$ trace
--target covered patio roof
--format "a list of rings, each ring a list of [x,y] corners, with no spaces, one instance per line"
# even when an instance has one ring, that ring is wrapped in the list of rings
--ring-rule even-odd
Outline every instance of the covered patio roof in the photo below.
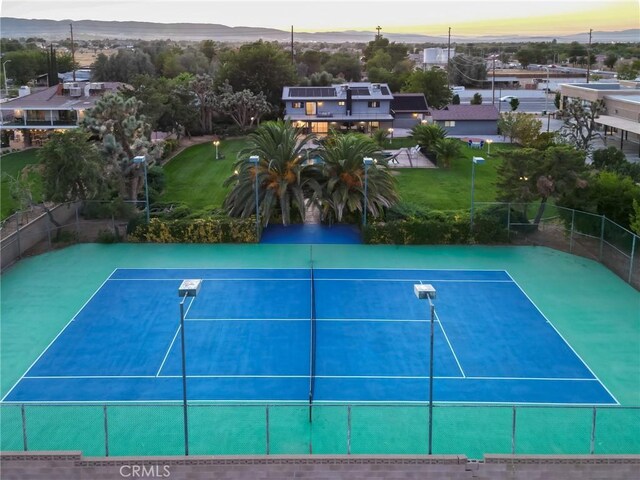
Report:
[[[624,119],[619,117],[615,117],[606,115],[601,115],[594,121],[599,124],[622,130],[640,135],[640,123],[630,120]]]

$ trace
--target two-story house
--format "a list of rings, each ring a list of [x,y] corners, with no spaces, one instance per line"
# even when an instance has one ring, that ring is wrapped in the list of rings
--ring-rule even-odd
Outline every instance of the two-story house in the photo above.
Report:
[[[317,133],[328,133],[329,129],[334,129],[339,131],[356,130],[367,133],[379,129],[384,129],[392,127],[393,117],[391,113],[391,103],[393,97],[387,84],[382,84],[358,82],[321,87],[284,87],[282,99],[285,104],[285,119],[290,121],[296,126],[310,132]]]
[[[100,97],[109,91],[116,91],[124,84],[117,82],[66,82],[37,91],[0,104],[3,119],[2,130],[8,132],[11,138],[28,146],[40,144],[49,131],[76,128],[82,119],[86,110],[92,108]]]

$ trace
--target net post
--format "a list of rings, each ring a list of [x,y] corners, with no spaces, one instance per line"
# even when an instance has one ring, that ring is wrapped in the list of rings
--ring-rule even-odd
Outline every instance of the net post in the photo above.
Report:
[[[18,251],[18,258],[21,258],[22,256],[20,241],[20,226],[18,218],[18,214],[15,214],[16,226],[16,236]]]
[[[52,248],[51,227],[51,219],[47,214],[46,226],[48,243],[48,246],[49,252]]]
[[[517,412],[516,405],[512,406],[512,432],[511,451],[512,455],[515,455],[516,451],[516,428]]]
[[[25,405],[21,404],[22,429],[23,437],[23,448],[26,453],[28,450],[27,433],[26,414],[25,409]]]
[[[352,413],[352,408],[350,404],[347,407],[347,455],[351,455],[351,433]]]
[[[108,423],[108,418],[107,407],[106,403],[103,407],[104,430],[105,454],[106,455],[104,456],[109,457],[109,444]]]
[[[265,407],[265,423],[266,433],[265,431],[266,437],[266,455],[270,455],[270,445],[269,424],[269,406],[268,403]]]
[[[593,407],[592,420],[592,424],[590,442],[590,450],[589,452],[591,456],[595,453],[595,443],[596,427],[596,423],[597,411],[596,407]]]

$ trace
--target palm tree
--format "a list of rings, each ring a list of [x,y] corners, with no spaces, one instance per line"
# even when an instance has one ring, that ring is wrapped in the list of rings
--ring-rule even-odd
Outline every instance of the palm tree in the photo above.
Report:
[[[437,160],[444,168],[449,168],[452,161],[460,157],[462,149],[462,145],[460,141],[452,138],[444,138],[437,141],[433,147],[433,151],[435,152]]]
[[[412,128],[410,136],[424,149],[428,151],[432,151],[437,141],[443,139],[447,136],[447,132],[439,125],[435,123],[429,124],[418,124]]]
[[[311,190],[319,189],[319,183],[306,172],[310,167],[304,163],[307,157],[303,153],[305,145],[316,137],[312,135],[305,135],[288,122],[279,121],[263,123],[248,137],[248,146],[239,152],[238,159],[234,165],[235,171],[223,184],[234,186],[225,199],[224,206],[230,216],[245,217],[255,214],[255,179],[258,174],[258,200],[262,225],[266,226],[275,215],[280,214],[284,225],[290,224],[292,207],[296,208],[304,220],[305,213],[305,196],[311,196]],[[260,158],[257,167],[248,162],[248,157],[256,155]]]
[[[321,204],[323,219],[342,221],[346,213],[363,212],[364,188],[364,171],[363,158],[371,157],[376,159],[376,163],[369,169],[367,174],[368,192],[367,197],[368,213],[373,217],[378,217],[384,210],[398,201],[398,196],[394,179],[391,175],[376,143],[364,135],[353,134],[339,135],[330,138],[318,152],[323,162],[320,166],[322,179],[322,190],[320,198],[313,198]]]

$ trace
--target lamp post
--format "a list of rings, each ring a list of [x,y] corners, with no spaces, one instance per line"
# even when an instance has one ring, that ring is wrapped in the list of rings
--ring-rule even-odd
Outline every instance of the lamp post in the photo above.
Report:
[[[363,226],[366,227],[367,223],[368,196],[368,169],[373,165],[374,161],[371,157],[363,157],[364,171],[364,188],[363,211]]]
[[[215,159],[218,160],[219,158],[219,152],[218,147],[219,149],[220,141],[218,140],[213,141],[213,143],[215,147]]]
[[[146,223],[149,224],[150,220],[149,198],[148,193],[148,181],[146,156],[137,156],[133,158],[133,163],[138,164],[143,163],[144,173],[145,194],[146,216]]]
[[[180,320],[181,342],[182,381],[183,389],[183,410],[185,453],[187,457],[189,454],[188,425],[187,393],[186,370],[185,343],[184,312],[184,304],[188,296],[189,297],[196,297],[201,287],[202,280],[198,279],[192,279],[188,280],[183,280],[178,290],[178,295],[183,299],[180,303]]]
[[[550,71],[549,67],[544,67],[546,70],[547,74],[547,78],[545,92],[545,110],[544,108],[545,114],[547,114],[548,106],[547,108],[548,102],[549,82],[549,75]]]
[[[388,132],[390,136],[390,145],[393,140],[393,136],[394,130],[393,128],[389,128],[388,131]]]
[[[474,156],[472,159],[472,167],[471,190],[471,199],[470,222],[470,228],[472,232],[473,230],[474,206],[474,200],[475,178],[475,167],[477,163],[479,165],[484,163],[485,159],[482,157],[478,157]]]
[[[488,139],[486,140],[487,146],[487,155],[489,158],[490,154],[490,147],[493,142],[493,140],[492,139]]]
[[[256,242],[259,242],[260,235],[259,222],[259,214],[258,177],[258,167],[260,159],[257,155],[249,156],[248,162],[254,166],[254,174],[255,178],[254,189],[255,201],[256,223]]]
[[[433,387],[434,353],[434,333],[435,307],[432,300],[436,299],[436,289],[430,284],[414,284],[414,293],[419,300],[428,300],[430,308],[430,338],[429,361],[429,387],[428,440],[428,454],[432,455],[432,438],[433,416]]]
[[[5,88],[5,97],[9,98],[8,97],[8,85],[6,71],[6,64],[10,62],[11,62],[10,58],[9,60],[7,60],[2,64],[4,80]]]

